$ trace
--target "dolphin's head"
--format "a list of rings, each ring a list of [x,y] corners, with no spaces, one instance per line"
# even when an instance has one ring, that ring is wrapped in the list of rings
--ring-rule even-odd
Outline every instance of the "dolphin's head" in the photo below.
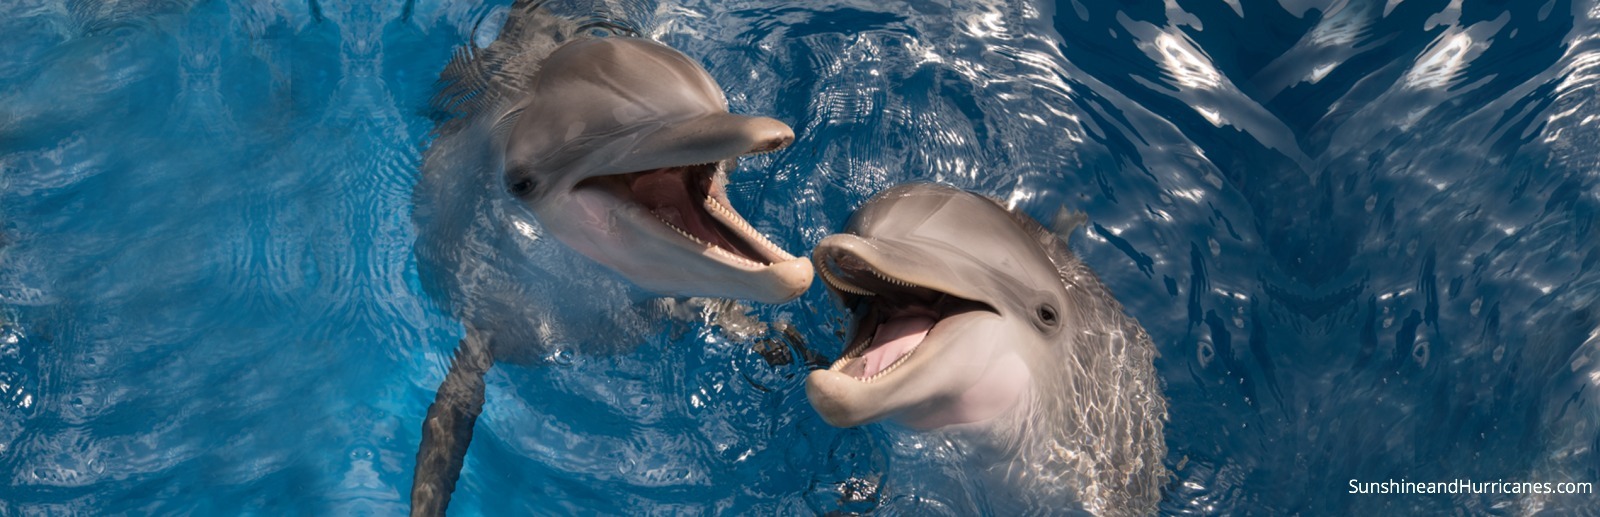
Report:
[[[550,54],[528,83],[528,94],[506,143],[505,185],[558,239],[644,288],[662,294],[736,298],[775,303],[791,299],[809,287],[813,273],[805,259],[792,256],[768,240],[731,208],[724,187],[738,157],[773,151],[787,146],[795,138],[789,126],[772,118],[731,115],[719,86],[695,61],[664,45],[636,38],[594,38],[567,43]]]
[[[965,191],[931,183],[912,183],[881,192],[855,213],[844,233],[826,237],[813,251],[813,261],[825,284],[854,315],[843,357],[827,369],[813,372],[807,379],[807,398],[826,421],[840,427],[856,426],[888,418],[921,430],[994,418],[1027,399],[1033,377],[1027,365],[1047,360],[1070,326],[1067,296],[1058,272],[1036,237],[995,201]]]

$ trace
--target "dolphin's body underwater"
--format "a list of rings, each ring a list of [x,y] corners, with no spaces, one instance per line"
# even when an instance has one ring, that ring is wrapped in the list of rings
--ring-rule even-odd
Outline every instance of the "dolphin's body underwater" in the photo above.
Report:
[[[1163,427],[1167,409],[1153,365],[1154,348],[1146,333],[1057,234],[987,198],[938,184],[912,183],[882,191],[855,213],[843,234],[826,237],[813,251],[813,261],[825,284],[854,314],[842,359],[808,376],[805,389],[812,405],[832,426],[851,427],[887,419],[921,430],[940,429],[979,452],[977,462],[1000,484],[1017,492],[1013,496],[991,496],[990,500],[1018,504],[1022,513],[1059,513],[1077,507],[1097,515],[1153,514],[1166,478]]]
[[[768,240],[731,208],[724,186],[739,157],[782,149],[794,139],[790,127],[774,119],[730,114],[720,87],[697,62],[664,45],[640,38],[595,35],[595,27],[579,27],[530,3],[518,2],[496,41],[484,49],[460,52],[441,75],[442,89],[434,104],[443,115],[416,190],[417,257],[426,288],[463,321],[467,331],[424,422],[412,493],[412,515],[442,514],[449,501],[476,421],[484,402],[484,375],[495,361],[529,362],[561,347],[615,351],[658,331],[670,304],[658,296],[704,296],[776,303],[794,298],[810,286],[813,270],[808,260],[792,256]]]

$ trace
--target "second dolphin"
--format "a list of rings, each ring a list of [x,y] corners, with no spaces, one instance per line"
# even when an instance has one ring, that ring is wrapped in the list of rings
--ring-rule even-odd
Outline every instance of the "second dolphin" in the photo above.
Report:
[[[1055,514],[1076,508],[1098,515],[1154,514],[1166,476],[1163,426],[1167,410],[1152,363],[1155,351],[1148,335],[1056,233],[986,197],[938,184],[914,183],[881,191],[853,215],[844,233],[824,238],[813,252],[813,261],[825,284],[854,315],[841,360],[808,376],[805,389],[812,405],[832,426],[851,427],[887,419],[924,431],[938,430],[967,443],[994,486],[1006,488],[988,500],[1018,506],[997,513]]]

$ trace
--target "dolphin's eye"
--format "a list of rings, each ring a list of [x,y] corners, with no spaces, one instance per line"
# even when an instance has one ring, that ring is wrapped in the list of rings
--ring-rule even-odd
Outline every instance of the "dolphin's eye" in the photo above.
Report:
[[[1045,324],[1051,326],[1055,326],[1058,322],[1058,315],[1056,310],[1053,306],[1046,304],[1039,307],[1037,311],[1038,318]]]
[[[534,182],[529,179],[522,179],[510,185],[509,189],[510,193],[518,197],[526,196],[534,190]]]

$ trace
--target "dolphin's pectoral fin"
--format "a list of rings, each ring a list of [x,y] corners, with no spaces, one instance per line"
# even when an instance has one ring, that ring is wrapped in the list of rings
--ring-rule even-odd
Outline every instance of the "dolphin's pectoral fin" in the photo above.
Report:
[[[411,516],[435,516],[444,514],[459,476],[476,421],[485,402],[485,375],[493,362],[486,335],[469,328],[467,336],[461,340],[453,362],[428,411],[423,424],[423,434],[418,453],[411,496]]]

